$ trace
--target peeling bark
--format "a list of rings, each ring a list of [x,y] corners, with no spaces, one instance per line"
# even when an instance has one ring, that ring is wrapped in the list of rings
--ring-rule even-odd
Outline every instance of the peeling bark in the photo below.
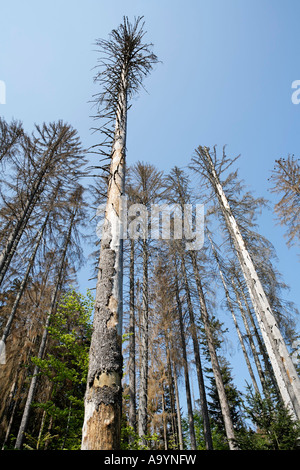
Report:
[[[100,253],[92,338],[89,356],[89,368],[85,401],[85,413],[82,436],[82,450],[95,450],[118,449],[120,445],[120,434],[122,391],[121,383],[123,362],[122,355],[122,325],[123,249],[123,240],[121,234],[122,227],[121,222],[121,197],[124,192],[125,166],[126,127],[127,109],[126,84],[123,84],[116,121],[115,138],[113,147],[106,209]]]

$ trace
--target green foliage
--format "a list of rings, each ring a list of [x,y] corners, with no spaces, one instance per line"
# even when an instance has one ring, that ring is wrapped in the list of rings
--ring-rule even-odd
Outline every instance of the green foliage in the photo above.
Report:
[[[238,431],[243,428],[243,410],[241,406],[242,400],[241,392],[239,392],[234,384],[229,365],[224,357],[219,357],[219,361],[222,378],[229,406],[232,421],[235,431]],[[210,382],[209,393],[210,401],[208,401],[208,405],[212,428],[219,432],[219,434],[223,434],[226,442],[226,435],[222,412],[217,389],[215,379],[212,374],[209,378]],[[206,369],[210,374],[213,370]]]
[[[121,432],[121,450],[147,450],[156,449],[158,444],[160,444],[160,437],[156,434],[149,434],[144,436],[143,439],[139,437],[139,435],[135,432],[133,428],[125,423],[122,427]]]
[[[252,390],[248,386],[247,403],[245,407],[246,416],[252,421],[255,429],[250,428],[239,433],[238,440],[239,447],[243,450],[295,450],[299,449],[300,433],[300,425],[299,421],[294,421],[287,409],[274,393],[266,397],[262,397],[258,394],[254,394]]]
[[[57,313],[53,317],[49,329],[49,345],[48,352],[45,358],[41,360],[33,357],[33,361],[39,368],[39,374],[50,382],[52,390],[51,398],[43,403],[35,403],[35,408],[43,409],[46,414],[51,431],[42,436],[40,445],[47,442],[47,449],[64,449],[73,450],[80,449],[81,434],[84,411],[84,397],[88,367],[88,357],[92,327],[91,318],[94,301],[89,291],[85,297],[73,289],[66,293],[60,303]],[[29,441],[30,448],[35,440],[35,436],[27,436]]]

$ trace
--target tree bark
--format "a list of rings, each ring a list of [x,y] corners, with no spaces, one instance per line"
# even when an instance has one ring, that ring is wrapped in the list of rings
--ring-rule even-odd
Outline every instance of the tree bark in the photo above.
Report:
[[[124,193],[127,108],[127,88],[124,74],[119,98],[111,163],[105,218],[102,237],[97,281],[93,330],[89,358],[89,367],[85,400],[85,411],[82,435],[81,450],[114,450],[120,448],[122,389],[121,383],[123,362],[122,357],[122,319],[123,257],[122,216],[122,202],[121,197]]]
[[[186,395],[189,427],[189,431],[191,444],[191,450],[196,450],[197,448],[195,434],[193,413],[191,395],[189,377],[188,365],[186,347],[186,343],[184,330],[183,319],[182,307],[180,297],[179,288],[177,267],[177,263],[176,256],[174,256],[175,280],[175,290],[177,309],[180,331],[181,344],[184,370],[185,384]]]
[[[135,358],[136,354],[135,339],[135,286],[134,251],[134,242],[133,238],[130,242],[130,308],[129,331],[129,374],[129,424],[132,428],[135,433],[136,431],[136,365]]]
[[[149,342],[148,333],[148,243],[145,238],[143,241],[143,272],[142,295],[142,311],[140,327],[141,343],[140,372],[139,406],[138,425],[138,432],[141,439],[147,434],[147,428],[148,414],[147,410],[148,398],[148,340]]]
[[[181,251],[181,261],[184,284],[187,297],[188,310],[189,312],[191,327],[191,331],[197,374],[201,407],[203,421],[204,433],[204,437],[206,445],[207,450],[212,450],[213,446],[210,425],[204,381],[202,368],[200,356],[200,351],[196,328],[195,320],[194,315],[187,276],[185,261]]]
[[[179,395],[178,384],[176,366],[173,360],[173,375],[174,379],[175,395],[176,403],[177,423],[178,434],[179,448],[181,450],[183,450],[183,441],[182,424],[180,406],[180,399]]]

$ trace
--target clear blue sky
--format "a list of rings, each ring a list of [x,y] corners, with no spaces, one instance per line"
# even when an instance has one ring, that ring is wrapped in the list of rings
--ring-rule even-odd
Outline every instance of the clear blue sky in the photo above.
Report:
[[[91,134],[90,129],[93,125],[91,105],[89,101],[97,89],[93,82],[97,55],[94,44],[96,38],[107,38],[110,31],[119,25],[124,14],[130,17],[144,15],[148,40],[154,43],[156,53],[163,64],[158,64],[145,83],[148,93],[142,91],[130,112],[128,139],[128,164],[141,160],[149,162],[168,172],[175,164],[181,167],[187,165],[194,150],[199,145],[213,146],[217,144],[220,150],[226,143],[228,155],[240,155],[240,175],[254,192],[273,201],[268,180],[275,160],[290,153],[300,156],[300,105],[291,104],[292,81],[300,79],[299,51],[300,37],[300,2],[296,0],[112,0],[64,0],[60,1],[14,0],[0,4],[0,80],[5,80],[7,95],[5,105],[0,105],[0,114],[9,121],[13,117],[22,120],[27,130],[32,130],[33,124],[63,119],[79,130],[84,147],[97,142],[97,136]],[[265,211],[261,221],[261,231],[274,245],[279,258],[278,268],[291,288],[288,298],[300,306],[298,249],[287,249],[283,237],[284,229],[275,225],[272,212]]]

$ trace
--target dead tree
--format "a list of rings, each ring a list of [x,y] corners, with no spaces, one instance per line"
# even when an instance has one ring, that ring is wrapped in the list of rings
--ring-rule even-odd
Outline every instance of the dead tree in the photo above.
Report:
[[[194,158],[192,160],[192,168],[203,175],[209,182],[217,199],[229,234],[235,249],[245,281],[247,285],[252,302],[266,347],[283,400],[286,406],[297,420],[300,418],[300,380],[288,351],[284,340],[277,323],[249,252],[246,246],[236,219],[233,214],[219,178],[221,168],[231,163],[224,153],[222,161],[218,162],[215,151],[213,160],[209,148],[199,146],[196,150]]]
[[[104,168],[108,175],[107,199],[100,253],[93,328],[89,358],[89,367],[85,400],[85,412],[82,437],[82,450],[95,450],[118,449],[120,445],[122,391],[121,381],[122,377],[122,298],[123,256],[123,238],[121,234],[122,206],[121,202],[125,187],[125,158],[128,102],[131,97],[138,91],[144,77],[148,75],[157,59],[151,51],[151,45],[143,43],[144,32],[142,18],[136,19],[132,25],[125,17],[122,24],[111,32],[109,40],[98,40],[97,45],[101,48],[100,71],[96,78],[105,90],[95,97],[99,108],[98,117],[107,120],[100,130],[106,139],[99,152],[104,152],[103,145],[111,145],[108,157],[110,161],[109,168]]]

